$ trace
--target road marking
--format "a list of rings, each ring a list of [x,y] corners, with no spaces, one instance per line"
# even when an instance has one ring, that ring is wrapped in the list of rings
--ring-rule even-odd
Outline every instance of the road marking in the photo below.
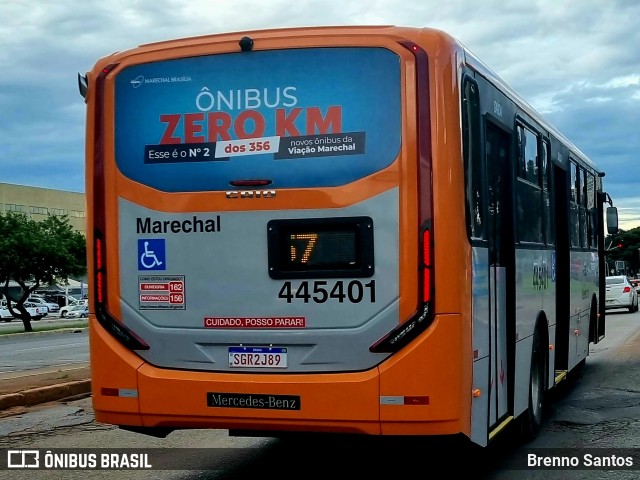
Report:
[[[12,353],[16,353],[30,351],[48,349],[60,348],[64,348],[74,346],[84,345],[88,345],[86,341],[84,342],[56,345],[50,346],[34,347],[23,349],[14,350]]]
[[[89,366],[89,362],[71,362],[48,367],[47,367],[42,370],[32,373],[27,373],[9,377],[6,377],[3,375],[18,372],[29,372],[29,370],[13,370],[2,372],[0,373],[0,377],[4,380],[8,380],[26,377],[42,375],[54,373],[60,373],[83,369]],[[68,366],[69,365],[80,365],[72,368],[60,369],[58,367]]]

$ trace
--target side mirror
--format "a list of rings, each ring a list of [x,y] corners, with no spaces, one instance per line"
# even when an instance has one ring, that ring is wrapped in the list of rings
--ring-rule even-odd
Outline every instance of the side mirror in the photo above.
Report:
[[[82,97],[86,99],[87,94],[88,90],[88,79],[86,75],[82,75],[78,72],[78,83],[79,91]]]
[[[607,207],[606,212],[606,216],[607,230],[608,234],[613,235],[618,233],[618,213],[616,207]]]

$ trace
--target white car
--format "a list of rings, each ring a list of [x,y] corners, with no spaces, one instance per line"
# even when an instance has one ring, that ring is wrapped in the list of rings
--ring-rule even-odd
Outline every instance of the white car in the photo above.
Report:
[[[605,309],[609,309],[628,308],[629,312],[632,313],[638,311],[638,293],[634,286],[632,285],[627,276],[620,275],[616,276],[610,276],[606,277],[606,298]]]
[[[48,314],[48,310],[46,307],[40,306],[30,302],[25,302],[24,305],[27,311],[31,316],[32,320],[39,320]],[[0,320],[7,322],[11,322],[15,318],[4,301],[3,304],[0,308]],[[14,306],[14,310],[16,310],[15,305]]]
[[[30,297],[26,300],[29,302],[35,303],[41,306],[47,307],[49,313],[55,313],[59,312],[60,308],[60,307],[57,303],[47,302],[44,298],[40,297]]]
[[[6,322],[10,322],[12,321],[14,317],[13,316],[6,305],[2,305],[4,306],[0,306],[0,320]]]
[[[61,319],[62,318],[66,317],[69,312],[75,307],[78,306],[83,306],[88,305],[88,300],[84,299],[86,300],[70,300],[68,305],[61,307],[59,312],[60,314]]]

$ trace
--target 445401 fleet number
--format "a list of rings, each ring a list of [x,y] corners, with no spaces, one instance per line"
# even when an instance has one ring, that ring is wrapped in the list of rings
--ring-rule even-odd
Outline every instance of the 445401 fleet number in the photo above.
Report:
[[[293,285],[291,281],[285,281],[278,295],[278,298],[284,299],[289,303],[296,301],[322,303],[330,301],[336,301],[340,303],[348,302],[353,303],[368,302],[372,303],[376,301],[375,280],[364,283],[358,280],[346,281],[339,280],[331,282],[325,281],[302,281],[297,285]]]

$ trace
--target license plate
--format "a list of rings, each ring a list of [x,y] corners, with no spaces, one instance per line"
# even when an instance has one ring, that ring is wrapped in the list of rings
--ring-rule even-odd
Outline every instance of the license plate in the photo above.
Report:
[[[280,347],[228,347],[228,355],[229,367],[236,368],[287,368],[287,349]]]

